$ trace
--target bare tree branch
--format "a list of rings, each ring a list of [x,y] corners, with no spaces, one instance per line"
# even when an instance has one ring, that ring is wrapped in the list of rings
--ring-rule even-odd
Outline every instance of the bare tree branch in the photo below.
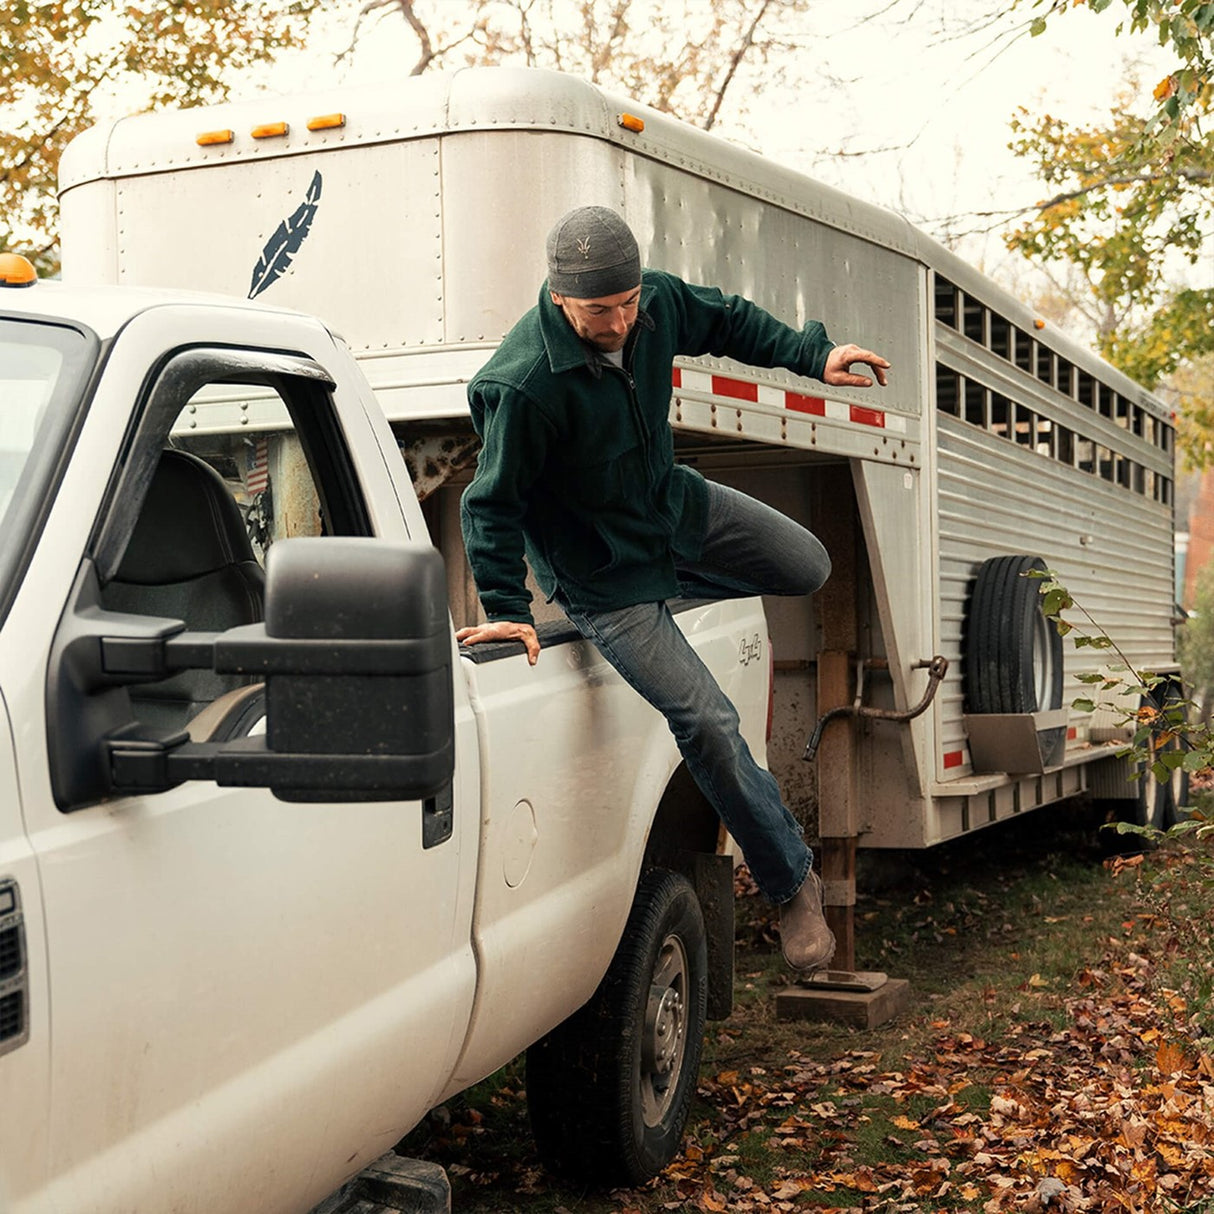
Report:
[[[365,0],[357,16],[349,45],[334,58],[335,64],[340,63],[353,53],[362,35],[361,29],[364,19],[372,13],[385,9],[394,9],[401,15],[410,27],[419,44],[419,57],[408,72],[409,77],[421,75],[434,63],[462,44],[475,39],[478,29],[476,22],[464,34],[436,48],[428,27],[417,14],[414,7],[415,0]]]
[[[397,0],[402,14],[418,39],[420,48],[419,58],[408,74],[414,77],[423,73],[436,56],[428,29],[414,11],[414,0]]]
[[[370,13],[394,5],[397,0],[366,0],[359,10],[356,16],[349,43],[346,48],[335,55],[334,60],[335,65],[340,64],[354,52],[360,39],[363,21]]]
[[[1033,209],[1042,212],[1067,202],[1105,188],[1123,185],[1134,185],[1147,184],[1157,179],[1157,174],[1147,172],[1138,174],[1105,178],[1074,190],[1061,193],[1047,200],[1037,203]],[[1196,183],[1207,183],[1214,179],[1214,174],[1211,170],[1193,169],[1179,169],[1176,175],[1186,181]]]
[[[728,66],[722,82],[716,91],[713,103],[703,126],[703,130],[711,130],[715,122],[729,87],[743,58],[753,44],[756,31],[769,6],[770,0],[762,0],[749,26],[743,35],[742,39],[730,56]]]

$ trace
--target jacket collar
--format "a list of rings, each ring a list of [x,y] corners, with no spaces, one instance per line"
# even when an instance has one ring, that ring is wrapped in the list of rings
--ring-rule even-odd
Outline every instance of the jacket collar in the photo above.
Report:
[[[540,329],[551,371],[556,374],[586,366],[596,378],[602,375],[602,364],[595,351],[578,337],[561,310],[551,299],[548,284],[546,279],[540,289],[538,307]],[[653,297],[655,287],[642,281],[641,297],[636,326],[652,331],[657,326],[644,305]],[[635,341],[637,335],[635,329],[629,343]]]

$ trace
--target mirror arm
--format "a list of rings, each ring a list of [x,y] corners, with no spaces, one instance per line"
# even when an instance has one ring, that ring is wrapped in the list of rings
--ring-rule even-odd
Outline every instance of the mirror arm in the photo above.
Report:
[[[417,788],[419,772],[426,771],[436,756],[367,755],[343,757],[341,774],[334,776],[332,755],[272,752],[267,748],[264,734],[220,743],[192,743],[184,732],[156,739],[145,737],[110,738],[105,741],[114,793],[143,794],[165,791],[189,780],[208,780],[227,787],[270,787],[273,792],[283,781],[284,764],[290,764],[289,790],[297,800],[330,800],[337,791],[362,793],[358,800],[398,799],[397,789],[410,788],[409,799],[419,799]],[[450,780],[446,776],[425,792],[435,796]]]

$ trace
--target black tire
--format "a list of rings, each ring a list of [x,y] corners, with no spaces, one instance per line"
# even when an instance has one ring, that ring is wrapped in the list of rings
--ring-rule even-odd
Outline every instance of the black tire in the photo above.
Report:
[[[979,567],[970,594],[966,614],[963,683],[967,711],[977,714],[1031,713],[1063,707],[1063,662],[1062,639],[1053,622],[1043,614],[1039,580],[1025,576],[1030,571],[1047,569],[1041,557],[1014,555],[988,559]],[[1047,766],[1061,759],[1065,746],[1066,728],[1042,731],[1040,742]]]
[[[526,1084],[530,1119],[540,1157],[551,1171],[580,1180],[609,1185],[640,1185],[658,1173],[677,1155],[697,1081],[707,1009],[707,949],[703,916],[693,888],[684,876],[657,868],[642,876],[622,939],[608,971],[590,1002],[526,1052]]]

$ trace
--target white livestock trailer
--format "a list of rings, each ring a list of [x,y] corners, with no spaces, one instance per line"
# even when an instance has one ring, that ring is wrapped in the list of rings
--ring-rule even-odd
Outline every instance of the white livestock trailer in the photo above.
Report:
[[[1088,791],[1139,802],[1138,813],[1166,817],[1175,790],[1127,781],[1109,723],[1069,707],[1100,655],[1063,645],[1038,610],[1037,583],[1020,575],[1033,565],[1053,569],[1137,667],[1173,672],[1173,420],[1163,404],[902,219],[710,135],[569,76],[530,69],[471,69],[367,89],[345,89],[134,117],[85,133],[64,154],[61,176],[65,279],[220,290],[316,312],[345,338],[362,364],[414,468],[434,539],[446,556],[457,625],[479,610],[461,554],[457,506],[476,454],[464,386],[541,288],[545,232],[566,209],[589,202],[618,208],[635,230],[648,264],[752,298],[792,325],[821,318],[835,340],[855,340],[888,356],[894,368],[885,391],[840,389],[711,357],[678,362],[671,418],[680,458],[800,519],[827,543],[836,572],[815,599],[766,602],[775,663],[775,720],[767,755],[793,809],[820,839],[828,901],[841,936],[840,962],[851,964],[855,848],[921,848]],[[272,445],[275,421],[250,398],[200,406],[195,435],[231,430],[231,416]],[[824,713],[839,709],[821,733],[814,763],[803,762],[808,736]]]

